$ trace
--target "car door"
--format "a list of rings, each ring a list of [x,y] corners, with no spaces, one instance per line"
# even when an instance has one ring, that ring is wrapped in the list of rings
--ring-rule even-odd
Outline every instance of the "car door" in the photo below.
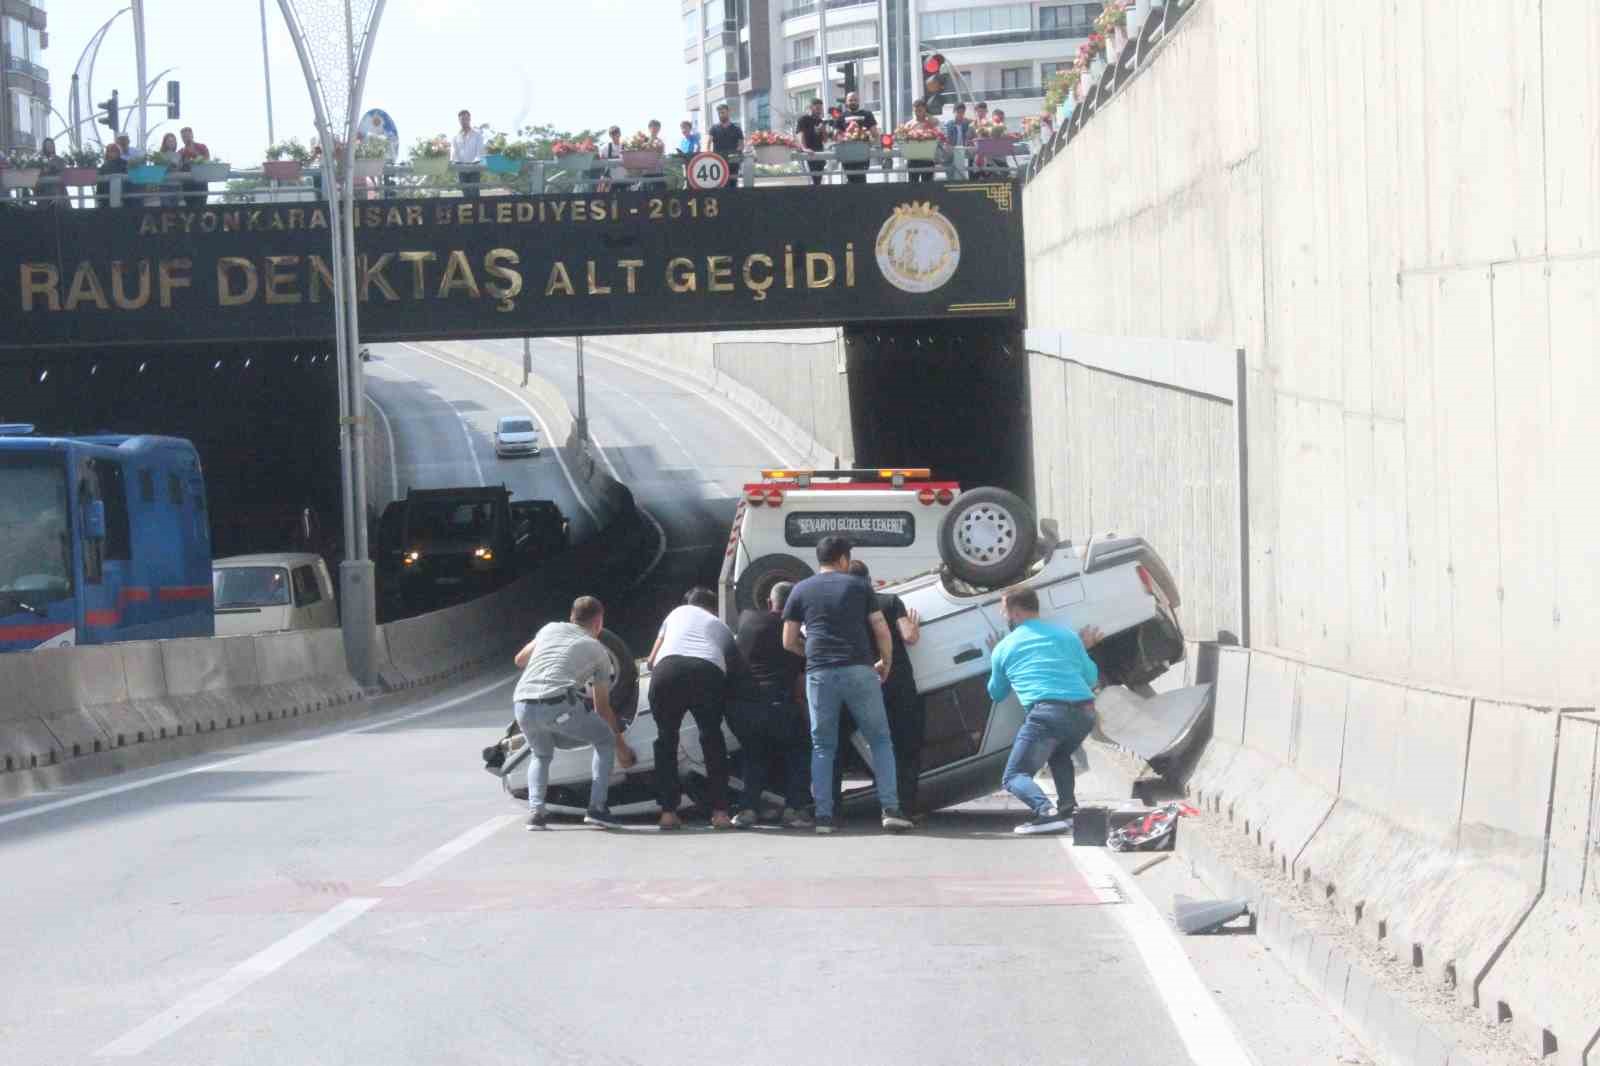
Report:
[[[933,617],[925,617],[918,643],[908,649],[919,692],[924,697],[926,734],[920,770],[922,774],[975,756],[983,749],[990,724],[992,705],[986,690],[990,667],[989,640],[1000,634],[983,609],[976,604],[941,613],[930,611]],[[907,597],[908,606],[916,606],[913,600],[925,597]]]

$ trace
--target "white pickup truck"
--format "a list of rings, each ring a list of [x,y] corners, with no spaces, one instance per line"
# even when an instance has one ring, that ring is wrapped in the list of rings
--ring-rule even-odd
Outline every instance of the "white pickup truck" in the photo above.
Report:
[[[1184,642],[1176,611],[1181,600],[1164,563],[1149,544],[1138,537],[1098,536],[1081,545],[1058,543],[1053,522],[1036,525],[1027,504],[1003,490],[984,488],[937,500],[939,542],[958,546],[920,575],[898,574],[882,555],[861,553],[883,590],[897,593],[922,619],[921,640],[908,650],[919,691],[926,697],[927,725],[921,772],[921,803],[929,809],[959,804],[994,792],[1024,713],[1014,696],[995,704],[985,690],[990,668],[988,638],[1005,632],[998,608],[1002,588],[1020,582],[1038,590],[1043,618],[1075,629],[1096,625],[1106,637],[1093,652],[1106,686],[1124,686],[1120,698],[1159,704],[1162,718],[1192,724],[1207,700],[1208,686],[1196,686],[1155,697],[1147,685],[1185,657]],[[648,687],[612,637],[618,690],[632,715],[624,735],[640,760],[631,770],[615,772],[610,799],[613,811],[621,815],[655,813],[651,752],[656,733],[653,718],[637,694]],[[562,750],[553,761],[548,803],[552,812],[581,814],[587,805],[590,760],[583,750]],[[978,521],[994,522],[1014,547],[1003,554],[1020,571],[992,584],[975,585],[956,575],[993,560],[962,558],[959,538],[997,544],[993,531],[970,532]],[[509,737],[489,768],[512,796],[525,799],[526,753],[518,737]],[[703,777],[703,758],[694,725],[684,723],[679,756],[688,794],[694,796]],[[744,605],[737,575],[754,568],[724,568],[723,610]],[[845,810],[874,805],[874,791],[869,786],[844,793]],[[748,535],[743,508],[730,539],[730,559],[743,548],[735,542]],[[884,495],[886,511],[904,514],[904,500]],[[1006,516],[995,523],[992,512],[1004,507]],[[747,552],[752,564],[765,556]]]

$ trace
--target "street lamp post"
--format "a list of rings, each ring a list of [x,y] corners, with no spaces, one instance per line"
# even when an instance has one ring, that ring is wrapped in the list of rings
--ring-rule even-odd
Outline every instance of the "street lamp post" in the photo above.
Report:
[[[377,631],[374,568],[368,553],[362,371],[360,360],[353,218],[353,182],[355,135],[363,88],[385,0],[278,0],[307,83],[321,145],[332,245],[337,366],[339,382],[344,558],[341,568],[341,617],[347,661],[353,677],[366,686],[377,681]]]

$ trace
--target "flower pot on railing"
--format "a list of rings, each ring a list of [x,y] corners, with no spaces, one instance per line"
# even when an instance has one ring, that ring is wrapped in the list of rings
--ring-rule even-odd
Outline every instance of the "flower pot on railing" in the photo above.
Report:
[[[778,166],[788,164],[792,157],[793,150],[786,145],[762,145],[754,148],[754,152],[757,163],[768,166]]]
[[[302,163],[293,159],[265,161],[262,165],[264,177],[271,181],[284,182],[296,182],[301,179],[303,171]]]
[[[25,169],[11,168],[0,172],[0,184],[7,188],[32,188],[36,186],[43,174],[42,168],[29,168]]]
[[[412,171],[415,176],[430,178],[442,178],[450,172],[450,160],[446,157],[440,157],[419,157],[412,160]],[[364,161],[357,160],[357,174],[365,177],[360,168]]]
[[[897,146],[901,151],[903,158],[909,162],[922,162],[931,161],[937,158],[939,141],[931,140],[909,140],[897,142]]]
[[[227,181],[231,168],[227,162],[215,162],[205,161],[192,164],[188,173],[193,181],[206,183]]]
[[[164,182],[168,174],[168,169],[165,165],[153,164],[142,164],[128,168],[128,178],[132,183],[142,185],[157,185]]]
[[[636,150],[624,149],[621,157],[623,167],[631,173],[637,174],[654,173],[660,171],[664,153],[659,150],[650,149]]]
[[[867,162],[870,157],[870,143],[865,141],[841,141],[834,144],[834,156],[842,163],[850,163]]]
[[[975,147],[978,154],[987,159],[1005,159],[1015,154],[1015,142],[1008,138],[981,138],[975,141]]]
[[[514,176],[520,174],[523,166],[523,160],[511,158],[500,154],[488,154],[483,157],[484,168],[491,173],[500,176]]]
[[[98,177],[98,170],[93,167],[68,167],[63,172],[63,185],[70,187],[78,187],[96,185]]]
[[[593,168],[596,156],[593,152],[575,152],[556,156],[555,162],[558,169],[571,172],[584,172]]]
[[[383,176],[386,164],[384,159],[363,159],[359,158],[354,161],[354,174],[355,178],[372,179],[378,179]],[[448,159],[444,168],[448,171]]]

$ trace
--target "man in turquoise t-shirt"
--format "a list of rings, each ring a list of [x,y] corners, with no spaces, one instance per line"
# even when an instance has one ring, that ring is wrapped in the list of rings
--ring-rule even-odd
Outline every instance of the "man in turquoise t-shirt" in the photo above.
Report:
[[[1002,786],[1029,807],[1033,815],[1013,831],[1024,834],[1064,831],[1072,826],[1071,815],[1076,806],[1072,755],[1094,728],[1094,690],[1098,683],[1098,668],[1086,651],[1101,641],[1101,632],[1091,625],[1078,634],[1040,620],[1038,595],[1032,588],[1016,587],[1002,595],[1002,614],[1011,631],[1004,639],[992,640],[992,669],[987,692],[997,703],[1014,691],[1026,714],[1002,776]],[[1058,802],[1054,807],[1034,780],[1035,773],[1048,762],[1057,786]]]

